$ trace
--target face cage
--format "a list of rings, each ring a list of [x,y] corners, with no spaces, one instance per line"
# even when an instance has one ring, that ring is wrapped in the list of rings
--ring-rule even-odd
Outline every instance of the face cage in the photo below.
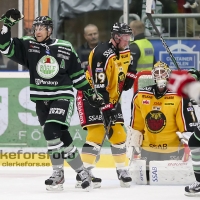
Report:
[[[171,70],[170,69],[166,69],[162,67],[157,67],[153,69],[152,72],[152,76],[156,83],[159,88],[163,88],[166,87],[167,82],[169,78]]]

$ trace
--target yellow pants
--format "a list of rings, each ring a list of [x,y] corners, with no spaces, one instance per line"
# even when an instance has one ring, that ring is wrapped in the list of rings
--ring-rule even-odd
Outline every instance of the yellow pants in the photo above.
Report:
[[[94,143],[100,146],[101,146],[102,143],[105,135],[105,130],[103,125],[97,125],[93,126],[87,126],[88,132],[86,139],[86,142]],[[115,124],[115,126],[112,126],[113,132],[113,133],[109,139],[109,143],[110,142],[112,146],[111,148],[115,148],[117,151],[119,145],[123,145],[125,143],[126,139],[126,133],[122,125],[120,124]],[[122,153],[113,153],[113,157],[116,165],[116,167],[121,167],[125,166],[126,152],[125,146],[124,149]],[[91,153],[92,154],[82,152],[82,159],[85,164],[94,166],[95,164],[96,157],[95,155]]]

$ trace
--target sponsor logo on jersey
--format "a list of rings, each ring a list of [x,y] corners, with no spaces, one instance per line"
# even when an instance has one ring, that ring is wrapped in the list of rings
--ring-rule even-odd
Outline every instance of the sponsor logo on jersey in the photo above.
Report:
[[[59,69],[59,66],[55,58],[49,55],[46,55],[42,57],[38,62],[36,68],[36,70],[39,76],[46,79],[50,79],[54,77],[58,73]]]
[[[45,81],[41,79],[35,79],[36,86],[37,85],[56,85],[54,86],[58,85],[58,82],[56,81]]]
[[[30,48],[34,48],[41,49],[39,48],[41,47],[37,46],[30,44]]]
[[[147,128],[149,132],[156,134],[159,133],[165,128],[166,124],[166,118],[164,114],[160,111],[156,110],[152,110],[154,111],[150,111],[146,116],[145,119],[145,123]]]
[[[66,60],[69,60],[69,56],[68,56],[61,54],[57,54],[57,57],[59,57]]]
[[[60,49],[68,50],[66,51],[71,51],[71,48],[67,48],[62,46],[57,47]]]
[[[162,105],[162,102],[154,102],[153,106],[154,105],[162,106],[160,105]]]
[[[142,98],[147,98],[152,99],[153,97],[154,96],[146,95],[142,95]]]
[[[102,62],[97,62],[97,68],[101,66]]]
[[[77,101],[77,108],[79,116],[80,122],[82,125],[86,123],[85,112],[84,113],[83,99],[83,95],[81,91],[78,91],[78,94],[76,99]]]
[[[158,106],[154,106],[153,105],[152,110],[156,110],[160,111],[161,109],[162,108]]]
[[[58,48],[58,52],[65,54],[70,55],[70,53],[65,51],[59,50]]]
[[[93,115],[88,117],[90,122],[92,122],[102,120],[102,115]]]
[[[60,108],[50,108],[49,113],[50,114],[55,114],[64,115],[65,114],[65,110]]]
[[[114,51],[110,48],[103,53],[103,54],[105,57],[109,57],[109,55],[114,53]]]
[[[105,84],[95,84],[95,88],[105,88]]]
[[[149,144],[149,147],[156,149],[166,150],[168,145],[166,144]]]
[[[189,107],[188,106],[187,111],[191,112],[189,111],[194,111],[193,107]]]
[[[150,104],[150,100],[142,100],[142,104],[149,105]]]
[[[174,99],[174,96],[165,96],[164,99]]]
[[[171,106],[175,104],[171,102],[170,102],[168,103],[163,104],[169,106]]]
[[[35,49],[28,49],[28,52],[39,53],[40,53],[40,51]]]
[[[103,68],[97,68],[96,67],[95,72],[103,72]]]

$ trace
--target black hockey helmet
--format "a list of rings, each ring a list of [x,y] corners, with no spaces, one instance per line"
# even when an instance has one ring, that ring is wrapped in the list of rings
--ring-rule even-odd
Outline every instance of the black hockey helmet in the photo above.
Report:
[[[197,69],[193,68],[192,68],[187,71],[198,81],[200,81],[200,73]]]
[[[132,31],[130,27],[125,23],[121,23],[117,22],[112,26],[111,33],[111,37],[114,38],[115,34],[119,35],[122,34],[126,34],[131,35],[132,33]]]
[[[38,17],[33,21],[32,30],[34,32],[36,24],[37,25],[41,25],[46,26],[47,30],[50,28],[53,30],[53,23],[52,19],[48,16],[40,16]]]

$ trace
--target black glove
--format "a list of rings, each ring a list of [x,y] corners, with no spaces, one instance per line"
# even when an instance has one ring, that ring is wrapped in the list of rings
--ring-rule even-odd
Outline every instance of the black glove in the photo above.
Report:
[[[0,21],[4,21],[4,25],[6,25],[10,27],[17,23],[18,21],[24,18],[24,17],[20,12],[20,11],[14,8],[10,9],[6,12],[6,13],[1,16]]]
[[[127,72],[126,77],[123,88],[124,91],[126,91],[132,88],[134,81],[136,77],[136,72]]]
[[[116,110],[113,104],[109,103],[110,104],[106,104],[103,108],[102,106],[102,112],[105,120],[106,126],[108,126],[110,122],[112,126],[113,125],[114,125],[117,119],[117,115]]]
[[[83,93],[85,97],[88,101],[91,106],[98,108],[103,107],[105,105],[104,100],[101,95],[101,94],[98,93],[96,96],[96,94],[94,90],[95,89],[90,88],[92,89],[88,89],[87,91],[83,91]]]

